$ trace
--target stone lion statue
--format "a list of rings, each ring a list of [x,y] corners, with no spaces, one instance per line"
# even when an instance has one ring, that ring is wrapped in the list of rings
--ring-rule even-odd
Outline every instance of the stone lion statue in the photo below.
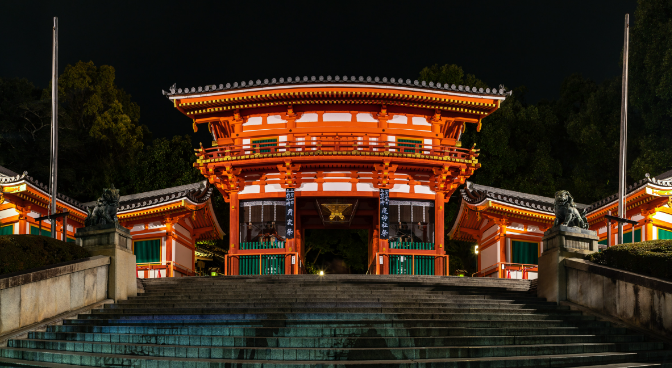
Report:
[[[115,189],[113,183],[110,188],[103,189],[103,194],[97,201],[95,207],[91,208],[87,208],[88,215],[85,221],[85,226],[92,226],[110,223],[118,223],[117,213],[120,197],[118,189]]]
[[[554,210],[556,218],[553,226],[562,225],[572,227],[579,227],[584,229],[588,229],[588,222],[585,216],[585,213],[580,213],[576,206],[573,198],[569,192],[565,190],[560,190],[555,193]]]

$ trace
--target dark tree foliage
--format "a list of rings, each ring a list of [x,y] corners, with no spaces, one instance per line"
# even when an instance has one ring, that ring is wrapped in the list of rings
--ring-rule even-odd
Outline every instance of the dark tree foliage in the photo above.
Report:
[[[462,85],[473,86],[481,88],[487,88],[487,85],[482,81],[478,79],[472,74],[465,74],[462,68],[454,64],[446,64],[440,67],[437,63],[432,66],[423,68],[421,71],[419,80],[428,82],[432,81],[436,83]]]
[[[345,263],[350,269],[352,273],[364,273],[368,267],[367,261],[368,249],[368,230],[363,230],[324,229],[326,230],[307,230],[305,233],[305,247],[306,261],[309,266],[313,266],[317,263],[320,256],[337,256],[342,257]]]
[[[122,179],[128,165],[133,163],[135,156],[143,147],[143,139],[148,131],[139,124],[140,109],[123,90],[116,86],[114,68],[106,65],[97,67],[91,62],[79,62],[73,66],[69,64],[59,78],[59,159],[58,188],[59,192],[83,201],[94,199],[102,188]],[[2,122],[0,129],[0,164],[19,172],[28,171],[31,176],[46,183],[49,175],[51,112],[51,87],[39,92],[26,80],[0,80],[0,118]]]
[[[90,252],[74,243],[67,242],[43,236],[33,235],[4,235],[0,237],[0,275],[34,269],[61,263],[68,262],[90,257]]]
[[[672,112],[672,2],[668,0],[640,0],[634,16],[635,21],[631,28],[631,43],[629,59],[630,73],[630,100],[642,120],[629,131],[637,130],[641,132],[639,139],[633,142],[641,152],[632,160],[631,175],[632,179],[639,179],[647,172],[655,174],[672,169]]]
[[[30,169],[30,174],[43,180],[49,177],[49,156],[48,152],[51,123],[50,100],[41,99],[42,90],[37,88],[31,83],[25,79],[6,79],[0,78],[0,165],[21,172]]]
[[[122,187],[122,195],[155,190],[198,182],[205,179],[193,165],[196,160],[190,136],[173,136],[172,139],[160,138],[154,140],[134,157],[134,163],[127,168],[126,184]]]

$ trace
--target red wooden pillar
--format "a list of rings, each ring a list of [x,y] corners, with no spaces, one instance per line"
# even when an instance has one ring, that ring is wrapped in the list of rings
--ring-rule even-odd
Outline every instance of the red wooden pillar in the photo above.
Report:
[[[239,207],[238,192],[230,192],[230,199],[229,203],[230,209],[230,214],[229,235],[230,243],[229,254],[237,254],[239,251],[239,220],[240,216]],[[233,257],[230,264],[231,270],[230,275],[239,275],[239,261],[238,257]]]
[[[444,204],[445,196],[444,192],[437,191],[435,195],[435,206],[434,204],[435,212],[435,251],[437,255],[445,255],[444,238],[445,240],[444,227]],[[445,261],[442,256],[441,258],[436,258],[435,265],[435,275],[444,275],[444,270],[447,265],[443,265]]]

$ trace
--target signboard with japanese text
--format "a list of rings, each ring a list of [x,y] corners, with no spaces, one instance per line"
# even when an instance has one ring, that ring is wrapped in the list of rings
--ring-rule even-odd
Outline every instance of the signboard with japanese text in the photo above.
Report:
[[[380,239],[389,239],[389,189],[380,189],[379,193],[380,205]]]
[[[286,216],[286,239],[294,239],[294,193],[294,188],[286,188],[286,200],[285,204]]]

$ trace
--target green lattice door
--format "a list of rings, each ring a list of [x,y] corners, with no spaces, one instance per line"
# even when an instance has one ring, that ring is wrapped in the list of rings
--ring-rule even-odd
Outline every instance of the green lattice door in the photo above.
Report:
[[[404,138],[401,138],[397,139],[397,145],[404,148],[400,149],[403,153],[419,153],[422,148],[422,140],[410,139]]]
[[[275,152],[275,148],[273,148],[278,146],[278,138],[265,138],[261,139],[252,139],[252,147],[255,152],[266,153]]]

